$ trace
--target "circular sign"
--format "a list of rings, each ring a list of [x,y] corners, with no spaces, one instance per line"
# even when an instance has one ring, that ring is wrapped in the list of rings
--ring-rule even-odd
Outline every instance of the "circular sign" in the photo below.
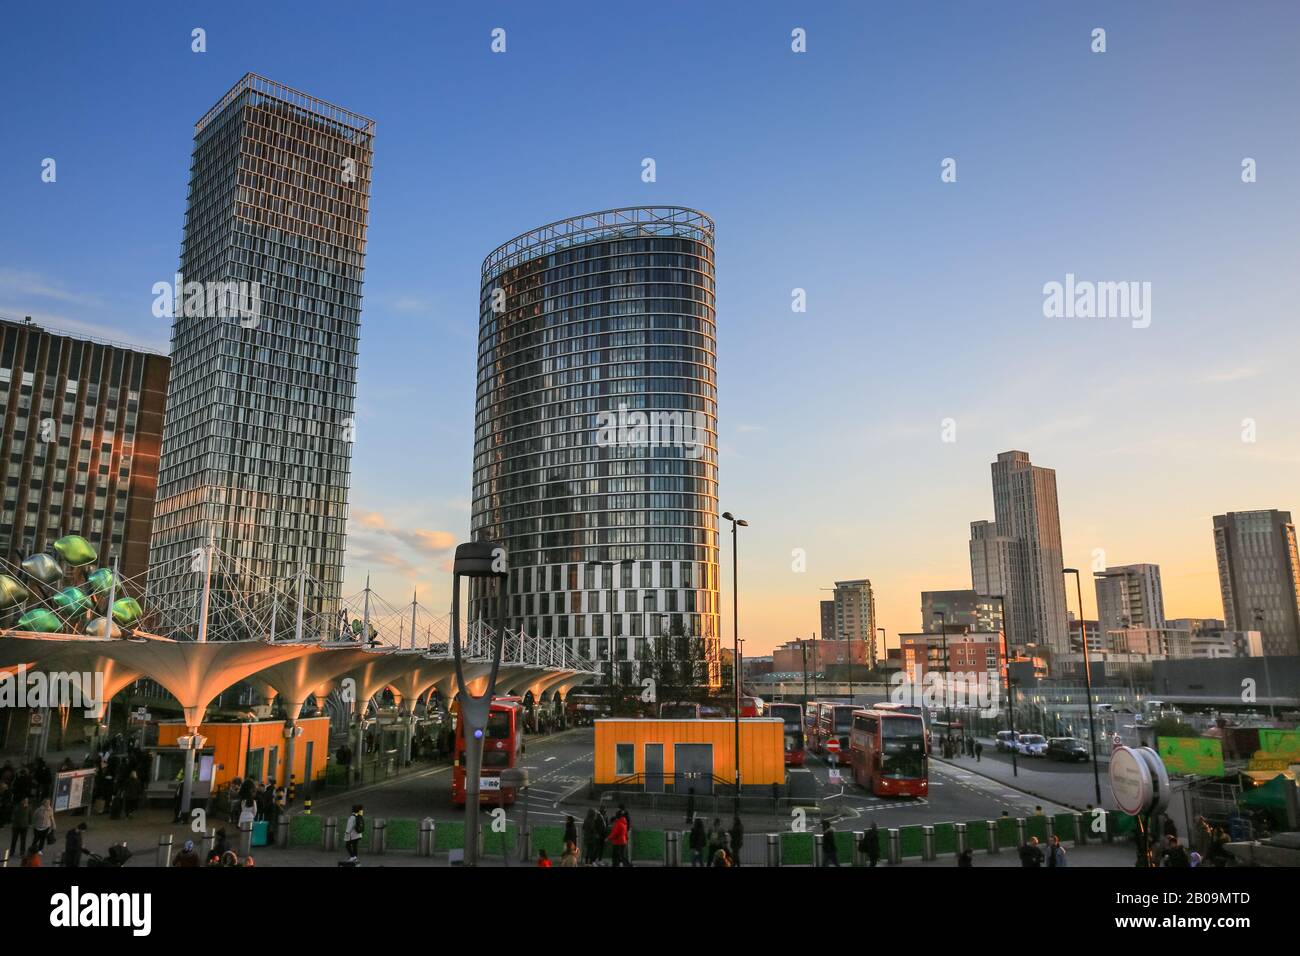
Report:
[[[826,742],[825,748],[828,752],[834,754],[839,753],[840,749],[839,741],[832,738]]]
[[[1137,815],[1148,810],[1153,797],[1153,782],[1148,762],[1132,748],[1122,746],[1115,749],[1111,755],[1109,775],[1112,791],[1118,808],[1129,815]]]
[[[1150,809],[1156,813],[1163,813],[1169,805],[1171,794],[1171,785],[1166,768],[1157,751],[1148,747],[1142,747],[1137,750],[1138,755],[1145,761],[1149,769],[1152,782],[1152,805]]]

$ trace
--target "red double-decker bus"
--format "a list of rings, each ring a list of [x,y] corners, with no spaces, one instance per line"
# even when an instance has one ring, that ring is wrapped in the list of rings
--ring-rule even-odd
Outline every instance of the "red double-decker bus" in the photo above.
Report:
[[[784,762],[786,766],[802,767],[805,761],[806,751],[803,708],[798,704],[774,703],[768,706],[768,715],[782,720],[784,741]]]
[[[928,763],[925,729],[921,716],[894,711],[858,710],[853,712],[848,752],[848,757],[855,783],[877,796],[923,797],[928,795]]]
[[[755,696],[742,696],[740,717],[764,717],[766,706],[762,698]]]
[[[502,770],[517,766],[522,753],[523,721],[523,707],[519,697],[497,697],[491,702],[484,738],[483,762],[480,777],[479,803],[509,805],[516,800],[516,787],[502,787],[500,779]],[[466,801],[464,721],[457,714],[456,751],[451,790],[453,804],[464,806]]]
[[[837,761],[840,765],[846,764],[849,748],[849,739],[855,707],[849,704],[833,704],[823,703],[819,707],[816,751],[823,754],[828,753],[827,744],[831,739],[835,739],[839,746]]]

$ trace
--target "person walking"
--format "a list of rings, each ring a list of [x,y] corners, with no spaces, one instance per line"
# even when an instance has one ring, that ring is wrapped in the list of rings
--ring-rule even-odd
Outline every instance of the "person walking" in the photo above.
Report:
[[[196,868],[200,866],[200,860],[194,844],[192,840],[187,840],[181,849],[172,860],[171,866],[181,868]]]
[[[1033,836],[1020,848],[1019,853],[1022,867],[1034,868],[1041,867],[1044,861],[1044,856],[1037,837]]]
[[[836,843],[836,833],[830,821],[822,821],[822,847],[823,865],[839,867],[838,850]]]
[[[143,790],[142,783],[137,772],[133,770],[129,774],[122,787],[123,809],[127,820],[131,820],[138,807]]]
[[[702,817],[696,817],[689,836],[689,844],[691,852],[692,867],[705,866],[705,854],[710,842]]]
[[[551,868],[552,864],[549,858],[547,851],[543,848],[539,848],[538,853],[537,866],[540,868]]]
[[[34,837],[32,847],[33,851],[40,851],[53,840],[55,823],[54,814],[50,800],[47,798],[42,800],[32,816],[32,826]]]
[[[10,857],[15,856],[15,850],[19,851],[20,858],[27,854],[28,832],[31,823],[32,815],[29,798],[25,796],[15,803],[10,821],[12,832],[10,844]]]
[[[575,867],[579,865],[580,852],[576,841],[567,841],[560,860],[560,867]]]
[[[715,818],[708,835],[708,858],[711,865],[715,855],[726,840],[726,833],[721,824],[720,818]]]
[[[582,829],[582,847],[586,865],[595,865],[597,840],[596,833],[597,828],[596,821],[596,812],[593,808],[589,808],[583,822]]]
[[[859,849],[867,858],[871,867],[877,866],[880,854],[880,846],[877,822],[873,821],[870,827],[865,831],[861,840]]]
[[[1053,867],[1062,868],[1067,866],[1066,852],[1065,847],[1061,844],[1059,836],[1053,835],[1051,838],[1048,850],[1047,867]]]
[[[971,848],[966,848],[957,856],[957,864],[959,868],[969,868],[973,866],[973,854]]]
[[[608,837],[612,852],[612,867],[630,866],[627,853],[629,837],[628,824],[626,815],[620,810],[615,815]]]
[[[744,828],[741,820],[737,814],[733,818],[733,823],[729,833],[730,839],[730,849],[736,866],[741,866],[741,853],[744,837]]]
[[[983,743],[976,739],[974,746],[974,752],[977,763],[981,761],[983,749]]]
[[[602,810],[597,808],[595,818],[595,842],[593,864],[597,866],[603,865],[603,855],[605,846],[610,830],[610,825]]]
[[[710,859],[710,867],[720,867],[727,868],[734,865],[729,846],[729,837],[724,831],[721,836],[721,842],[713,852]]]
[[[1162,867],[1186,868],[1191,866],[1190,858],[1186,848],[1179,843],[1177,836],[1170,834],[1165,837],[1165,846],[1161,855],[1161,863]]]
[[[354,804],[346,825],[344,839],[346,850],[348,854],[347,862],[355,865],[358,861],[357,854],[364,831],[364,815],[363,804]]]
[[[69,831],[64,840],[65,845],[63,859],[64,866],[70,868],[80,868],[84,844],[84,834],[88,825],[84,822]]]
[[[576,820],[571,814],[566,817],[563,839],[564,843],[572,843],[576,846],[578,842],[578,836]]]

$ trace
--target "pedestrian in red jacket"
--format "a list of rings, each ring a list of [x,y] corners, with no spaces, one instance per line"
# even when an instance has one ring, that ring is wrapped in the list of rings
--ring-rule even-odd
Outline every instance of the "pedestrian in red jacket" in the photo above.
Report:
[[[627,857],[628,831],[626,816],[621,812],[616,815],[607,840],[612,848],[613,859],[612,866],[630,866]]]

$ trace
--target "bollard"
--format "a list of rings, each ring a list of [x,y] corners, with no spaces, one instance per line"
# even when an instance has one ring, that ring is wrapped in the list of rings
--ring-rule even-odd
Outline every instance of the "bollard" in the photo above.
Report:
[[[1016,821],[1017,847],[1023,846],[1028,842],[1027,825],[1027,819],[1018,817]]]
[[[991,855],[995,855],[1000,852],[1000,848],[998,844],[998,829],[996,821],[991,820],[986,822],[987,834],[987,854]]]
[[[323,827],[323,849],[326,851],[334,851],[337,846],[337,819],[334,817],[327,817]]]
[[[170,834],[162,834],[158,839],[156,865],[160,867],[170,867],[172,855],[171,851],[173,839]]]
[[[969,849],[969,838],[967,830],[967,825],[964,823],[953,823],[956,851],[959,856]]]
[[[0,852],[0,868],[7,868],[10,855],[10,849],[5,849]]]
[[[1074,813],[1072,817],[1075,829],[1074,840],[1075,847],[1086,844],[1087,837],[1085,828],[1088,822],[1081,813]]]
[[[304,808],[302,812],[306,815],[311,815],[312,811],[312,801],[310,797],[304,799]]]
[[[922,825],[922,859],[926,861],[933,861],[937,858],[935,831],[933,825]]]
[[[371,851],[379,856],[385,854],[386,840],[386,820],[383,818],[376,818],[374,826],[372,840]]]
[[[216,837],[216,828],[209,828],[206,833],[203,840],[203,862],[206,863],[211,857],[215,849]]]
[[[851,865],[855,867],[867,865],[867,861],[865,855],[861,850],[861,846],[864,835],[863,831],[852,831],[851,861]]]
[[[813,866],[819,868],[823,866],[823,856],[822,835],[819,833],[813,833]]]
[[[290,818],[288,814],[282,814],[277,822],[276,831],[276,841],[280,849],[288,849],[290,828]]]
[[[253,823],[252,821],[239,822],[239,856],[243,858],[251,855],[251,847]]]
[[[532,846],[532,825],[526,827],[522,827],[519,835],[520,847],[520,858],[522,862],[527,863],[533,859]]]
[[[418,838],[418,854],[423,857],[429,857],[433,855],[434,837],[434,822],[432,818],[427,817],[421,820]]]
[[[781,865],[780,856],[780,838],[778,834],[766,834],[766,865],[770,867],[778,867]]]
[[[901,851],[901,836],[899,828],[889,828],[887,831],[887,859],[890,864],[901,864],[902,860]]]
[[[664,856],[664,866],[669,867],[673,867],[680,866],[680,859],[679,854],[681,838],[679,831],[675,830],[667,830],[665,833]]]

